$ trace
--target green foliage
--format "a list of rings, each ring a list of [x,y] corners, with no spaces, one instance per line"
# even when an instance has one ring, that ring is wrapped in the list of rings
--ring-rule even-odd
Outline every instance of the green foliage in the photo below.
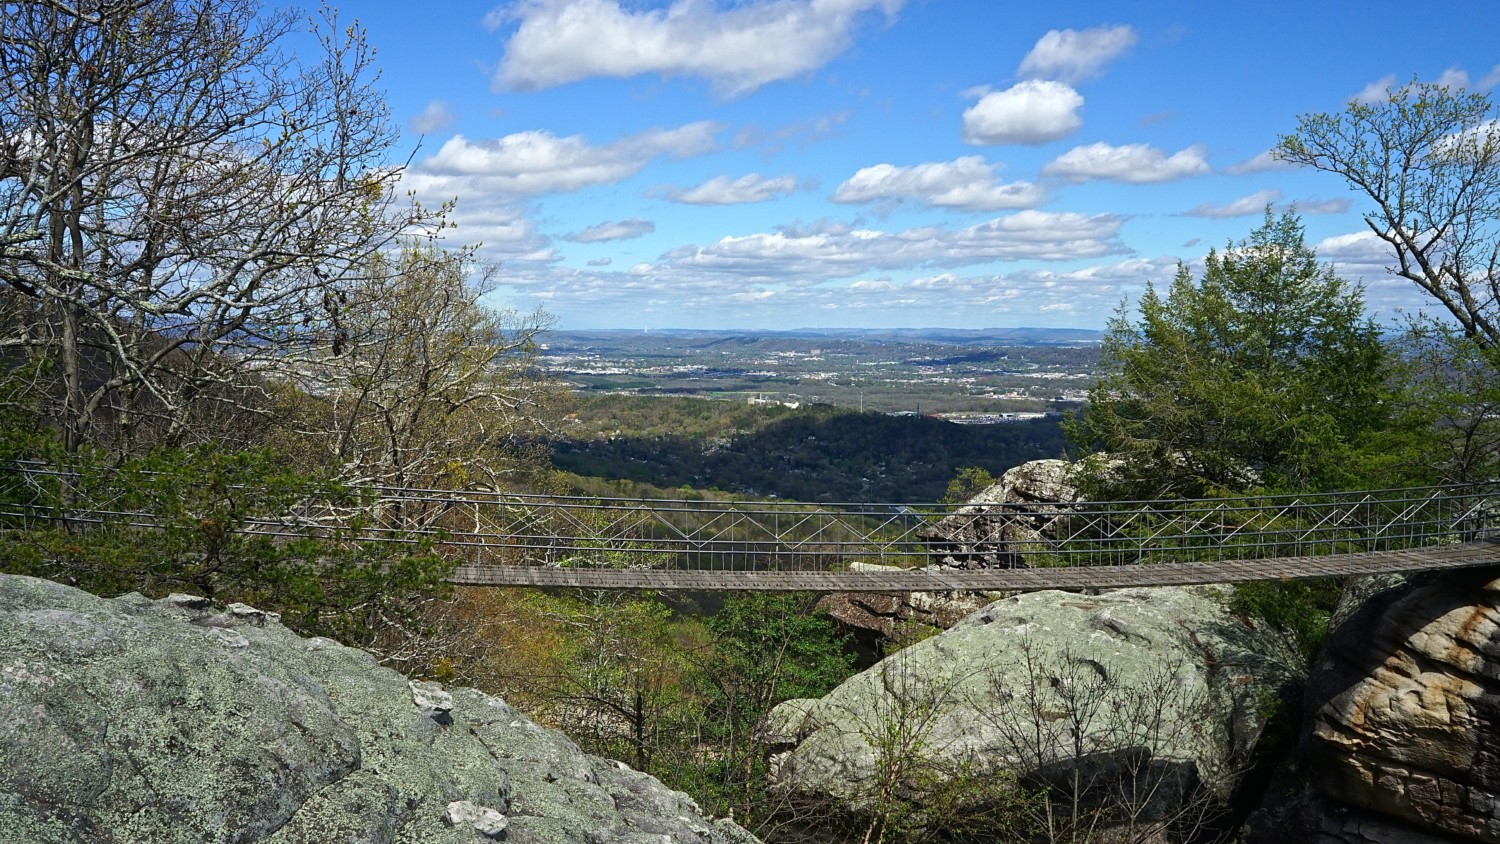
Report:
[[[580,475],[668,487],[716,488],[744,495],[772,495],[800,501],[937,501],[961,467],[976,467],[996,475],[1027,460],[1059,456],[1066,446],[1056,418],[995,425],[962,425],[931,418],[855,412],[820,406],[798,409],[741,406],[733,403],[688,399],[589,397],[583,400],[582,421],[554,445],[553,466]],[[592,433],[599,423],[588,408],[600,401],[620,413],[610,419],[606,431]]]
[[[839,632],[826,614],[814,611],[816,596],[792,593],[740,593],[727,598],[721,609],[706,620],[711,646],[700,663],[698,676],[703,695],[705,737],[717,750],[702,761],[697,792],[710,813],[732,813],[751,829],[771,821],[777,807],[767,787],[767,747],[755,730],[774,706],[788,699],[823,697],[852,673],[853,657],[847,647],[847,635]]]
[[[1399,377],[1403,388],[1395,397],[1395,415],[1402,421],[1386,436],[1379,465],[1388,485],[1485,481],[1500,475],[1500,352],[1465,334],[1454,325],[1419,318],[1413,321],[1399,343]]]
[[[1367,199],[1364,217],[1370,231],[1396,257],[1391,272],[1416,284],[1456,320],[1463,335],[1484,350],[1500,349],[1500,307],[1495,284],[1500,245],[1500,123],[1489,95],[1415,81],[1387,91],[1388,96],[1373,102],[1350,101],[1342,112],[1301,114],[1296,132],[1280,137],[1274,152],[1278,158],[1341,176],[1347,186]]]
[[[1257,619],[1280,631],[1310,664],[1328,631],[1329,621],[1342,589],[1343,579],[1331,578],[1281,581],[1256,581],[1237,584],[1229,600],[1229,607],[1234,612]]]
[[[1386,400],[1387,351],[1373,322],[1365,315],[1362,291],[1318,264],[1295,215],[1272,216],[1270,212],[1248,240],[1209,255],[1202,279],[1195,281],[1184,265],[1164,296],[1149,285],[1141,301],[1139,323],[1122,312],[1112,321],[1103,345],[1100,376],[1081,418],[1066,426],[1069,437],[1081,447],[1105,451],[1116,461],[1104,471],[1092,472],[1090,496],[1109,498],[1200,497],[1214,490],[1350,488],[1358,484],[1363,451],[1390,422]]]
[[[318,529],[288,516],[311,502],[327,507],[356,509],[361,503],[352,491],[330,482],[290,471],[285,456],[266,450],[228,452],[202,447],[183,450],[161,450],[118,466],[107,466],[81,455],[64,472],[24,481],[38,503],[45,503],[48,520],[9,530],[2,537],[6,572],[51,578],[106,596],[132,591],[158,597],[174,591],[198,594],[224,603],[237,601],[282,614],[284,622],[304,635],[321,635],[380,651],[396,645],[392,633],[419,630],[424,604],[443,593],[453,564],[432,552],[429,543],[375,543],[362,540],[362,522],[356,518]],[[12,486],[21,482],[18,474],[10,472]],[[149,525],[133,514],[149,514]]]
[[[692,669],[689,660],[697,636],[692,621],[679,617],[657,597],[603,591],[560,595],[529,594],[526,599],[536,614],[550,623],[559,634],[541,665],[532,666],[529,677],[520,678],[523,693],[547,719],[557,724],[591,753],[630,760],[640,771],[669,773],[692,748],[696,708],[684,675]]]
[[[755,730],[772,707],[790,698],[823,696],[852,672],[844,640],[827,616],[813,611],[814,596],[790,594],[740,594],[729,596],[718,610],[702,616],[676,611],[655,595],[600,591],[527,592],[509,595],[475,622],[504,618],[503,627],[485,635],[504,639],[484,673],[489,686],[542,721],[560,728],[589,752],[622,759],[695,797],[710,814],[733,814],[751,828],[772,820],[778,806],[767,788],[767,746]]]
[[[960,469],[950,482],[940,503],[959,504],[965,503],[994,484],[997,480],[991,473],[982,467],[965,467]]]

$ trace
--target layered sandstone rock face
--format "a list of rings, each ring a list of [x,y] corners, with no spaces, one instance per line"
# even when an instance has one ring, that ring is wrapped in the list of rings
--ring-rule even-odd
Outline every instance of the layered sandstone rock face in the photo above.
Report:
[[[1004,595],[992,593],[954,591],[950,592],[850,593],[835,593],[823,596],[817,607],[862,639],[876,642],[899,638],[905,627],[916,625],[926,628],[947,629]],[[855,563],[850,568],[855,571],[899,570],[898,567]]]
[[[1303,744],[1305,770],[1312,790],[1303,800],[1323,805],[1318,812],[1301,812],[1311,822],[1302,837],[1310,841],[1446,840],[1500,842],[1500,569],[1450,573],[1421,586],[1390,589],[1368,600],[1336,630],[1310,678],[1308,693],[1310,718]]]
[[[586,755],[561,734],[540,728],[501,700],[476,691],[408,681],[364,653],[325,639],[302,639],[266,614],[239,604],[221,610],[188,595],[153,601],[132,594],[109,601],[44,580],[0,575],[0,841],[32,844],[218,842],[282,844],[463,844],[502,840],[515,844],[554,842],[676,842],[680,844],[752,844],[757,840],[731,822],[706,820],[688,797],[618,763]]]

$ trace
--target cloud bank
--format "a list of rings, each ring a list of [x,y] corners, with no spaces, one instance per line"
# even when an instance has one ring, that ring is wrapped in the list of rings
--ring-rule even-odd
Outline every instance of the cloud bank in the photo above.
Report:
[[[831,200],[840,203],[864,203],[881,200],[912,201],[934,207],[981,211],[1032,208],[1044,200],[1045,192],[1035,184],[1022,181],[1003,183],[997,180],[994,167],[979,156],[968,156],[945,162],[931,162],[902,167],[884,163],[860,169],[836,189]]]
[[[793,193],[797,187],[797,179],[790,175],[767,179],[756,172],[736,179],[725,176],[716,177],[695,187],[665,192],[665,197],[675,202],[697,205],[729,205],[765,202]]]
[[[492,82],[496,90],[537,90],[595,77],[625,78],[645,74],[697,76],[710,80],[718,92],[729,97],[747,94],[768,83],[798,77],[823,66],[851,46],[857,25],[878,9],[889,21],[899,10],[904,0],[750,0],[722,7],[711,0],[677,0],[666,9],[642,9],[613,0],[524,0],[491,12],[486,21],[492,28],[515,24]]]
[[[1201,145],[1191,146],[1169,156],[1160,150],[1145,144],[1114,146],[1102,142],[1076,147],[1045,165],[1041,174],[1074,181],[1107,180],[1134,184],[1159,183],[1208,173],[1211,169],[1204,158],[1206,151]]]
[[[1051,79],[1069,83],[1074,83],[1099,75],[1107,64],[1125,52],[1137,42],[1137,35],[1129,25],[1095,27],[1079,31],[1071,29],[1051,30],[1043,36],[1023,59],[1018,69],[1018,75],[1027,78]]]
[[[1043,80],[1028,80],[1003,91],[985,93],[978,102],[963,113],[962,136],[966,143],[978,145],[1018,144],[1035,145],[1069,136],[1083,124],[1079,111],[1084,103],[1084,98],[1069,86],[1060,82]]]

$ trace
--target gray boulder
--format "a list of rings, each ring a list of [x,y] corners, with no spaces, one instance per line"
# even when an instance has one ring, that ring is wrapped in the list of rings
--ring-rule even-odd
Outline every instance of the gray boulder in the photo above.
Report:
[[[917,535],[939,553],[943,566],[955,568],[1009,568],[1025,566],[1027,547],[1051,538],[1052,530],[1071,503],[1078,501],[1079,493],[1072,479],[1075,465],[1063,460],[1050,459],[1026,462],[1005,472],[998,481],[939,522],[920,531]]]
[[[1095,808],[1131,800],[1128,822],[1164,821],[1200,795],[1226,800],[1236,787],[1269,712],[1265,702],[1296,680],[1297,656],[1285,650],[1280,637],[1229,615],[1220,594],[1207,587],[1120,590],[1095,597],[1056,591],[1024,594],[997,601],[947,631],[906,648],[818,700],[787,701],[770,713],[765,736],[780,747],[771,765],[774,785],[796,799],[870,813],[885,794],[914,793],[915,782],[1018,782]]]
[[[203,600],[182,595],[155,602],[133,594],[109,601],[44,580],[0,575],[0,842],[70,842],[411,842],[705,842],[746,844],[756,839],[730,822],[706,820],[687,796],[619,763],[585,755],[560,734],[540,728],[499,699],[468,689],[410,682],[364,653],[324,639],[301,639],[269,615],[238,604],[218,611]]]

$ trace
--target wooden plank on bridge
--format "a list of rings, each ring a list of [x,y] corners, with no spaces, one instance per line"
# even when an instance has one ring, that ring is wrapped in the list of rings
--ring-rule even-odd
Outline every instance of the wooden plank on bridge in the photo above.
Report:
[[[460,566],[449,579],[455,584],[485,586],[516,586],[669,591],[814,591],[818,592],[1003,591],[1075,590],[1173,585],[1186,585],[1358,575],[1471,567],[1500,563],[1500,540],[1483,540],[1435,547],[1322,556],[1294,556],[1249,560],[1109,566],[1014,569],[923,569],[880,571],[719,571],[617,568],[573,568],[538,566]]]

